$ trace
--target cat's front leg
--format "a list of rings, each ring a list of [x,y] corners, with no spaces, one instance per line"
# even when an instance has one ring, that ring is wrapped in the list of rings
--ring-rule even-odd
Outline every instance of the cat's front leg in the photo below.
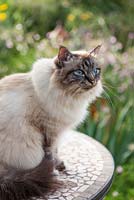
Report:
[[[53,172],[54,175],[58,175],[59,174],[58,171],[64,171],[65,170],[65,166],[64,163],[58,156],[57,148],[55,149],[54,149],[50,147],[45,147],[44,151],[45,149],[45,158],[49,160],[54,160],[54,163],[55,167],[54,165],[55,170]]]
[[[66,168],[64,163],[65,162],[61,160],[58,155],[58,148],[55,148],[54,153],[55,164],[55,168],[59,171],[64,171]]]
[[[52,142],[52,137],[51,139],[46,135],[44,135],[44,143],[43,147],[45,154],[46,159],[50,159],[52,160],[53,158],[55,165],[55,169],[59,171],[63,171],[65,170],[65,166],[63,161],[59,158],[58,153],[58,149],[56,143],[57,142]]]

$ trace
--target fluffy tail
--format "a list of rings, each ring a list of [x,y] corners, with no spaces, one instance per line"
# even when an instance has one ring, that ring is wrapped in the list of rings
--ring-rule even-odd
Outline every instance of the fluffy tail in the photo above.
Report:
[[[0,176],[0,200],[30,200],[34,197],[38,198],[43,196],[44,200],[46,195],[50,190],[59,188],[61,184],[61,183],[56,180],[53,175],[54,162],[51,160],[43,159],[43,160],[39,166],[35,168],[30,170],[20,171],[15,171],[17,170],[12,168],[10,169],[6,169]]]

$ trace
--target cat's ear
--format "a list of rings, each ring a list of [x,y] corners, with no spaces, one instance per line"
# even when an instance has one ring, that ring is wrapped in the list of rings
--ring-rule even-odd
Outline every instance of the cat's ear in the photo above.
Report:
[[[101,46],[102,45],[99,45],[96,47],[91,51],[90,50],[89,56],[92,55],[90,56],[96,57],[99,53]]]
[[[59,47],[58,57],[59,61],[65,62],[63,61],[69,61],[72,56],[72,54],[66,47],[62,46]]]

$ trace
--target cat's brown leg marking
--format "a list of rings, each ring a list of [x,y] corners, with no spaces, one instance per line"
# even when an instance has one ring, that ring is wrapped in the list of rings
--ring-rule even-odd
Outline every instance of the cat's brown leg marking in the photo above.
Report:
[[[55,160],[55,168],[59,171],[64,171],[66,168],[64,163],[65,162],[61,160],[58,156],[58,151],[56,147],[55,150],[54,156]]]
[[[43,148],[45,153],[45,157],[48,159],[54,159],[55,165],[55,169],[57,169],[59,171],[63,171],[65,170],[65,166],[63,161],[59,159],[58,155],[58,151],[56,147],[53,151],[52,148],[53,150],[52,145],[52,141],[50,141],[50,137],[49,139],[45,133],[44,135],[44,141]]]
[[[59,171],[65,171],[66,167],[65,166],[64,161],[58,160],[56,160],[56,167],[55,168]]]

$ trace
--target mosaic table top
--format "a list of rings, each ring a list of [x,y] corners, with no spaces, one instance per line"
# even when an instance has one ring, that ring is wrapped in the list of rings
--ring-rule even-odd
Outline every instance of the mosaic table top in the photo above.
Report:
[[[63,138],[60,143],[59,154],[60,158],[64,161],[66,168],[66,172],[60,172],[59,178],[65,182],[66,186],[53,193],[49,194],[48,199],[49,200],[97,200],[102,199],[105,195],[111,184],[114,170],[114,164],[112,156],[106,148],[98,142],[91,138],[83,134],[74,131],[66,132]]]

